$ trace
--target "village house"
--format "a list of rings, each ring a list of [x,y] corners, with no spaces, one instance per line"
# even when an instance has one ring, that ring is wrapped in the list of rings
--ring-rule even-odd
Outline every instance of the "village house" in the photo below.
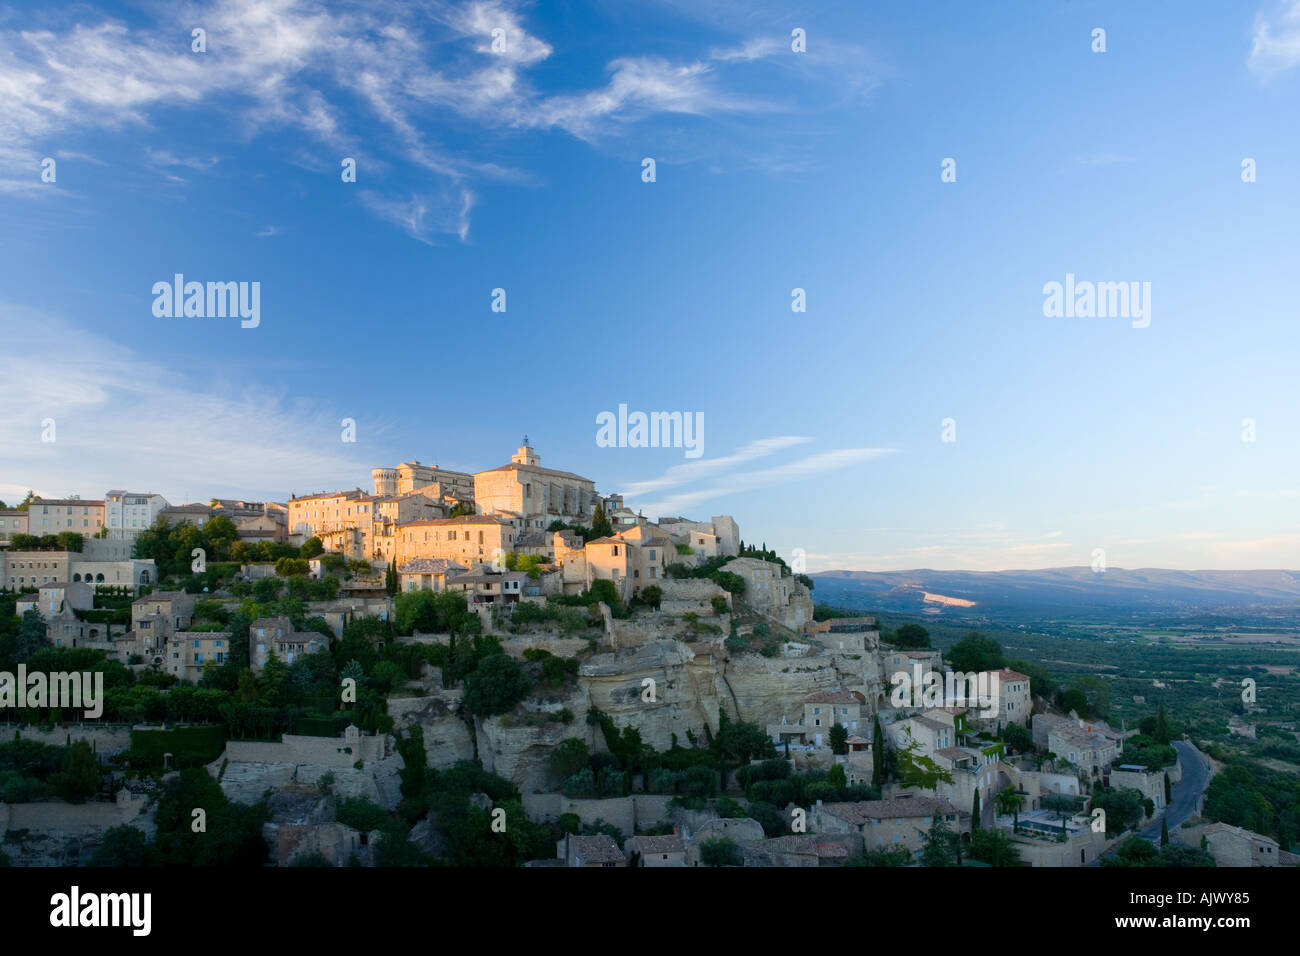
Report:
[[[227,631],[186,631],[173,634],[167,641],[164,670],[182,680],[196,682],[200,679],[206,666],[219,666],[224,663],[229,653],[231,634]]]
[[[960,829],[957,811],[946,799],[919,794],[904,793],[887,800],[835,803],[816,802],[808,821],[818,833],[860,835],[866,850],[886,849],[897,846],[905,848],[917,858],[923,846],[923,839],[937,817],[944,819],[955,833]]]
[[[509,604],[518,603],[530,578],[526,572],[501,571],[489,566],[481,566],[478,570],[449,578],[446,585],[448,590],[465,594],[467,603],[471,606],[489,604]]]
[[[13,536],[28,533],[29,516],[27,511],[14,509],[0,509],[0,547],[9,547]]]
[[[851,831],[821,833],[794,834],[752,842],[742,847],[742,858],[746,867],[804,867],[841,866],[850,858],[861,854],[863,845],[862,837]]]
[[[54,499],[34,498],[28,503],[26,533],[39,536],[54,535],[63,532],[74,532],[90,537],[99,533],[105,526],[106,508],[104,500],[85,500],[78,498]]]
[[[635,836],[625,840],[624,849],[630,864],[634,861],[637,866],[650,868],[679,867],[686,867],[686,847],[682,838],[675,834],[654,836]]]
[[[1216,865],[1224,867],[1270,867],[1282,865],[1293,866],[1300,862],[1297,856],[1283,850],[1275,839],[1246,829],[1219,822],[1180,828],[1172,836],[1176,841],[1188,846],[1199,848],[1204,837],[1207,852],[1214,858]]]
[[[106,493],[104,505],[104,524],[111,538],[134,538],[142,531],[152,526],[164,508],[170,505],[161,494],[132,492],[121,490],[111,490]]]
[[[808,590],[791,575],[786,574],[786,569],[782,565],[753,558],[735,558],[726,564],[724,570],[741,576],[745,582],[743,600],[756,610],[772,618],[792,630],[801,630],[813,617],[813,602]]]
[[[367,559],[373,555],[369,547],[373,544],[374,497],[358,489],[339,491],[289,498],[287,519],[288,533],[292,542],[299,545],[311,537],[318,537],[326,550],[336,552],[350,559]]]
[[[953,722],[943,720],[940,716],[929,713],[895,721],[884,727],[885,735],[893,749],[901,751],[906,749],[914,743],[919,746],[916,751],[918,756],[933,757],[938,751],[955,746],[956,732]]]
[[[399,567],[415,558],[443,558],[471,569],[475,564],[499,561],[513,548],[514,530],[509,520],[493,515],[467,515],[454,518],[434,519],[413,522],[397,526],[396,559]]]
[[[458,563],[442,558],[415,558],[399,566],[400,590],[405,592],[423,589],[438,592],[446,590],[448,579],[459,574],[465,573],[468,569]]]
[[[132,629],[115,640],[118,659],[128,665],[133,657],[137,657],[144,663],[164,668],[168,663],[168,642],[175,634],[192,625],[195,597],[180,591],[155,592],[134,601],[131,606]]]
[[[329,648],[329,638],[316,632],[295,632],[288,616],[282,616],[255,619],[250,626],[250,666],[254,673],[260,673],[272,653],[282,662],[290,665],[301,656]]]
[[[1078,725],[1060,724],[1049,732],[1047,748],[1061,759],[1066,760],[1077,767],[1081,773],[1095,776],[1110,766],[1118,755],[1118,742],[1113,738],[1080,721]]]
[[[783,715],[780,722],[766,725],[768,733],[777,745],[787,743],[820,747],[830,746],[830,728],[835,724],[842,724],[850,736],[864,737],[859,731],[867,731],[870,727],[870,716],[866,708],[866,698],[861,692],[840,689],[832,691],[816,692],[803,698],[803,713],[797,722],[791,722]]]
[[[557,843],[557,856],[570,867],[591,867],[608,868],[627,867],[628,860],[613,838],[605,834],[586,836],[567,834]]]

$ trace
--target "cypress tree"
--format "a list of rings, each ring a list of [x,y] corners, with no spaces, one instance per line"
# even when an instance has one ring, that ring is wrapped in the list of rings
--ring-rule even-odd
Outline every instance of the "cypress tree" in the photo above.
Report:
[[[977,788],[974,793],[972,807],[972,834],[979,829],[981,821],[981,802],[980,793]]]
[[[1160,842],[1161,848],[1168,846],[1170,841],[1168,829],[1167,818],[1162,819]]]
[[[885,759],[883,734],[877,713],[874,717],[873,738],[873,785],[880,788],[884,782]]]

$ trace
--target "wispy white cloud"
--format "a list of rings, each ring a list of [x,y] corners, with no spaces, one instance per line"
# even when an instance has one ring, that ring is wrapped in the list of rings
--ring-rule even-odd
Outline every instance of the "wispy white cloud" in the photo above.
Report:
[[[268,225],[256,233],[256,237],[272,237],[278,234],[278,231],[276,227],[272,225]]]
[[[279,497],[290,491],[318,490],[330,484],[348,488],[369,471],[359,445],[341,442],[340,415],[322,404],[292,397],[283,390],[184,381],[174,370],[157,365],[146,354],[33,310],[0,303],[0,332],[9,341],[23,328],[42,327],[58,345],[58,354],[45,357],[28,352],[28,361],[9,363],[0,379],[0,448],[5,449],[0,474],[0,498],[21,497],[29,487],[43,494],[97,496],[111,487],[148,487],[176,500],[188,493],[197,496],[228,492]],[[42,442],[43,420],[53,419],[55,442]]]
[[[1268,77],[1300,65],[1300,0],[1286,0],[1281,3],[1274,3],[1256,16],[1252,47],[1247,61],[1250,69],[1263,76]]]
[[[775,438],[752,443],[734,455],[716,461],[718,467],[705,471],[684,472],[690,465],[681,465],[669,470],[672,480],[665,485],[663,477],[633,486],[640,495],[651,485],[653,491],[710,476],[715,472],[722,472],[717,482],[709,487],[683,490],[660,499],[640,506],[646,512],[662,516],[673,515],[688,511],[700,503],[759,488],[806,480],[827,472],[838,470],[895,453],[895,448],[858,448],[838,449],[806,456],[787,463],[750,471],[733,471],[735,466],[784,448],[810,440],[805,438]],[[690,464],[701,467],[714,462],[702,461]],[[628,490],[625,495],[630,498],[635,494]]]
[[[591,89],[542,91],[531,74],[554,52],[550,43],[530,31],[515,0],[427,1],[418,5],[392,0],[340,5],[315,0],[219,0],[203,9],[154,5],[155,22],[128,24],[78,7],[63,15],[69,24],[24,30],[0,23],[0,191],[38,195],[41,145],[101,130],[150,133],[176,110],[203,108],[208,116],[227,116],[250,138],[265,129],[299,130],[339,155],[361,156],[372,139],[355,127],[360,119],[378,120],[390,132],[384,146],[434,179],[395,190],[383,182],[384,161],[367,156],[366,207],[426,243],[440,233],[466,238],[477,178],[524,180],[527,174],[440,144],[428,130],[452,114],[484,131],[562,130],[591,143],[624,134],[634,122],[659,114],[746,114],[780,107],[737,92],[721,73],[756,61],[779,62],[784,70],[811,70],[812,59],[790,54],[782,37],[756,33],[691,59],[626,54],[611,61]],[[170,183],[185,184],[179,168],[201,172],[214,166],[217,158],[183,157],[162,149],[147,152],[151,162]],[[838,74],[845,50],[834,38],[821,39],[816,60],[824,72]],[[207,52],[192,52],[189,33],[195,22],[206,29]],[[491,138],[479,136],[474,149],[491,148]]]
[[[756,459],[765,457],[788,448],[809,442],[812,438],[797,436],[779,436],[752,441],[731,455],[710,459],[702,459],[672,466],[656,478],[632,482],[624,486],[624,494],[630,497],[638,497],[654,491],[698,481]]]

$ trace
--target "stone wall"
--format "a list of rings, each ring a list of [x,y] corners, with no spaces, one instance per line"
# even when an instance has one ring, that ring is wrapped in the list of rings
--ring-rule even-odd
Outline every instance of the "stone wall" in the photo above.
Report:
[[[638,828],[647,828],[670,818],[668,803],[673,797],[659,794],[635,794],[625,797],[598,799],[569,798],[560,793],[524,793],[523,800],[526,816],[534,822],[547,822],[556,820],[563,814],[572,813],[577,815],[584,826],[592,826],[598,821],[615,826],[627,836],[632,836]]]
[[[44,744],[63,747],[70,741],[86,740],[99,755],[104,756],[130,748],[130,725],[119,724],[76,723],[47,730],[38,727],[13,725],[2,730],[8,740],[16,730],[21,739],[36,741]]]
[[[331,738],[283,734],[280,743],[257,741],[229,740],[224,757],[231,762],[266,763],[312,763],[331,768],[350,768],[358,761],[379,761],[392,751],[392,740],[385,735],[361,735]]]

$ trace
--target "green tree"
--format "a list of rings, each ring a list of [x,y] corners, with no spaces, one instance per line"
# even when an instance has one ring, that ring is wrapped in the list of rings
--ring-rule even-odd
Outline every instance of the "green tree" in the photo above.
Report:
[[[1017,791],[1014,786],[1009,785],[999,792],[996,799],[996,810],[1001,816],[1010,812],[1013,816],[1013,829],[1018,831],[1018,816],[1019,810],[1024,804],[1026,799],[1025,795]]]
[[[69,802],[80,803],[97,792],[100,786],[101,772],[98,761],[88,741],[80,739],[67,747],[60,769],[50,777],[50,782],[60,796]]]
[[[937,764],[932,758],[921,753],[921,744],[911,736],[909,731],[906,744],[897,750],[898,765],[900,781],[904,787],[916,787],[926,790],[933,790],[939,781],[953,784],[953,779],[951,773]]]
[[[885,773],[885,748],[883,732],[880,723],[878,714],[873,717],[873,746],[872,750],[873,770],[873,785],[877,787],[883,786]]]
[[[995,827],[973,830],[972,834],[970,854],[971,858],[997,867],[1018,866],[1020,862],[1020,852],[1004,830]]]
[[[531,689],[532,681],[515,660],[503,653],[489,655],[478,663],[477,668],[466,678],[463,702],[470,713],[484,717],[504,713],[514,707]]]
[[[1008,723],[1002,730],[1002,738],[1007,747],[1019,753],[1032,753],[1034,746],[1031,732],[1019,724],[1015,723]]]
[[[956,836],[942,815],[936,815],[933,819],[929,832],[923,833],[921,859],[922,864],[927,867],[944,867],[953,865],[953,858],[956,851]]]
[[[300,557],[307,559],[315,558],[323,554],[325,550],[322,542],[319,537],[313,536],[307,539],[300,548]]]
[[[1163,705],[1162,703],[1158,708],[1154,738],[1158,744],[1168,745],[1170,742],[1170,731]]]
[[[701,862],[706,866],[714,867],[727,866],[738,866],[742,865],[740,850],[733,841],[725,837],[704,841],[701,845]]]
[[[145,833],[131,826],[122,825],[106,830],[103,842],[92,855],[87,865],[94,867],[142,867],[147,865],[149,849]]]
[[[611,524],[601,503],[597,502],[593,513],[592,526],[591,530],[594,538],[606,537],[613,534],[613,529]]]
[[[847,754],[848,750],[847,742],[848,732],[842,723],[837,722],[831,726],[829,733],[830,744],[833,754],[840,755]]]
[[[588,747],[584,741],[578,738],[567,738],[552,750],[548,763],[550,771],[553,777],[560,780],[566,779],[579,772],[588,765],[589,757]]]
[[[979,830],[981,825],[981,817],[982,813],[980,791],[975,789],[972,802],[972,819],[971,824],[972,834]]]
[[[1005,662],[1000,644],[994,639],[985,637],[977,632],[972,631],[945,653],[944,658],[955,672],[978,672],[995,670],[1003,667]]]
[[[904,649],[926,649],[930,647],[930,636],[928,630],[920,624],[909,623],[901,626],[894,632],[892,642],[894,646]]]
[[[391,597],[397,595],[400,589],[400,579],[398,574],[396,558],[395,557],[389,562],[385,577],[385,589],[387,594]]]
[[[1160,840],[1160,845],[1162,848],[1168,846],[1170,842],[1168,827],[1167,818],[1162,818]]]
[[[202,529],[202,536],[209,554],[209,560],[215,559],[222,560],[228,556],[231,547],[238,538],[238,529],[232,519],[223,515],[217,515],[206,522]]]

